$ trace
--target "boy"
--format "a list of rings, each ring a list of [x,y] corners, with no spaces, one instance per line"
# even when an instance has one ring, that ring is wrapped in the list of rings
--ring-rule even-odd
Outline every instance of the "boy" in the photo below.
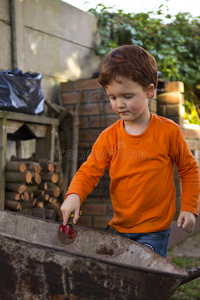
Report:
[[[91,154],[73,178],[61,208],[63,216],[63,224],[66,225],[70,214],[74,212],[74,224],[78,220],[80,205],[87,196],[97,184],[99,179],[104,173],[105,169],[109,166],[109,172],[111,181],[110,192],[114,215],[109,225],[115,229],[116,234],[132,239],[149,247],[164,257],[166,257],[171,224],[174,217],[175,209],[174,163],[176,163],[182,184],[181,209],[177,224],[189,233],[195,229],[195,219],[198,215],[200,185],[199,184],[199,168],[187,145],[180,128],[172,121],[165,118],[153,115],[148,110],[148,100],[153,97],[157,84],[157,65],[153,56],[141,47],[133,45],[126,45],[117,48],[106,55],[104,59],[98,81],[105,90],[109,98],[113,110],[121,118],[117,122],[110,126],[101,133],[93,146]]]

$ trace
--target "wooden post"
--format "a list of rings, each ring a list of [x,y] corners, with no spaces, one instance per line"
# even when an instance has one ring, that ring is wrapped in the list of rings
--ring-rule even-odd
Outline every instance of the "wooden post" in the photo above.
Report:
[[[79,133],[79,110],[80,102],[82,95],[82,91],[81,91],[78,99],[77,100],[76,107],[76,111],[73,118],[73,128],[72,145],[72,149],[73,157],[72,161],[70,178],[72,179],[75,174],[77,170],[77,155],[78,151]]]
[[[0,209],[4,209],[5,205],[5,177],[6,159],[6,155],[7,137],[7,122],[6,118],[2,118],[1,120],[0,118]]]
[[[57,155],[55,147],[55,137],[56,133],[58,130],[58,126],[54,124],[49,124],[46,135],[44,138],[38,138],[36,141],[36,159],[43,158],[47,158],[53,161],[56,159],[56,155]]]

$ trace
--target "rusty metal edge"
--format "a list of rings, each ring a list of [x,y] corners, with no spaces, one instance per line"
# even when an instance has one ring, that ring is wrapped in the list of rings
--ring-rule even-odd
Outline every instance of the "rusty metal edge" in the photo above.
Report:
[[[126,264],[109,261],[105,259],[97,257],[90,255],[81,254],[77,252],[71,251],[65,248],[62,249],[62,248],[54,246],[46,245],[47,244],[29,242],[20,238],[14,237],[5,233],[0,233],[0,237],[1,236],[7,239],[17,241],[15,242],[20,242],[25,244],[32,245],[38,248],[44,248],[60,252],[66,255],[68,254],[73,255],[77,257],[81,257],[97,261],[104,263],[108,265],[113,265],[119,267],[120,267],[131,270],[133,269],[141,272],[146,273],[160,274],[163,276],[174,278],[179,278],[182,280],[188,277],[189,273],[176,265],[175,265],[177,269],[178,269],[185,273],[180,274],[176,274],[167,272],[161,270],[159,271],[157,270],[134,266],[134,267],[130,266]],[[26,215],[23,215],[23,217],[30,218],[51,223],[60,224],[59,222],[44,219]],[[101,232],[100,230],[92,229],[80,226],[74,226],[74,228],[79,228],[82,230],[91,230]],[[0,211],[16,215],[18,215],[22,216],[22,214],[15,212],[0,210]],[[174,265],[171,261],[167,261],[167,263]],[[106,234],[110,235],[112,234],[108,233]]]

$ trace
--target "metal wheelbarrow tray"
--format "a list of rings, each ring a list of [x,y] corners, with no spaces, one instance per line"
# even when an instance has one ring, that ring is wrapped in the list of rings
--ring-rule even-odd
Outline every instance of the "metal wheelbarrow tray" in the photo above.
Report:
[[[0,299],[5,300],[18,300],[37,299],[45,300],[52,299],[66,299],[123,300],[135,299],[162,300],[169,299],[180,284],[184,280],[188,277],[188,273],[160,256],[147,247],[125,238],[101,231],[75,226],[77,233],[77,237],[73,243],[66,245],[61,244],[57,237],[59,223],[27,216],[21,214],[4,211],[0,211]]]

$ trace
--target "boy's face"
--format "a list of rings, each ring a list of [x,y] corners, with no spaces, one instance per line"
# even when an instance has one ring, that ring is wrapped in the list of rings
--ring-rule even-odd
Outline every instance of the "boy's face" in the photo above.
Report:
[[[149,118],[148,100],[153,96],[154,92],[154,85],[150,84],[145,90],[139,83],[135,82],[131,79],[126,77],[117,76],[115,81],[114,78],[106,88],[106,92],[109,97],[112,109],[125,123],[134,123],[138,121],[147,121],[144,119],[148,116]]]

